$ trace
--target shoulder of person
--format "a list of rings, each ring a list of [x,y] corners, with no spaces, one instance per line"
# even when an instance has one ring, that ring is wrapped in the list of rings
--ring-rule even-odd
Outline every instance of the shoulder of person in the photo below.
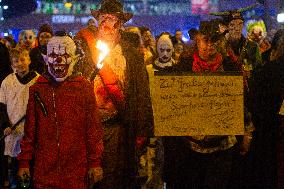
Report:
[[[2,82],[1,87],[5,85],[10,85],[10,82],[13,82],[15,80],[16,76],[14,72],[12,73],[11,73],[8,75],[6,77]]]

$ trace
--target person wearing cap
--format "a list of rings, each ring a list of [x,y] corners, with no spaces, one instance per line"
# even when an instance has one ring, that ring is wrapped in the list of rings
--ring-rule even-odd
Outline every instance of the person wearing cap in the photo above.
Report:
[[[104,177],[100,185],[102,189],[117,188],[115,189],[136,188],[133,186],[128,186],[133,184],[136,177],[135,168],[135,140],[136,136],[147,136],[152,134],[151,125],[152,127],[152,112],[146,68],[144,64],[143,57],[136,48],[125,39],[125,34],[122,30],[123,25],[132,18],[132,14],[123,11],[123,5],[119,2],[115,0],[107,0],[101,2],[100,9],[90,11],[99,24],[96,33],[78,33],[75,38],[80,41],[85,54],[85,61],[81,69],[75,70],[94,83],[94,89],[105,133],[104,138],[104,150],[102,162],[103,163]],[[95,47],[98,39],[108,45],[109,52],[103,61],[103,65],[101,69],[97,68],[99,50]]]
[[[37,36],[37,40],[38,46],[34,47],[36,48],[31,49],[30,54],[31,62],[30,66],[30,70],[35,71],[40,74],[46,73],[47,69],[47,67],[43,59],[42,54],[46,55],[46,46],[48,42],[48,41],[53,35],[53,31],[51,26],[47,24],[44,24],[40,26],[39,31]]]

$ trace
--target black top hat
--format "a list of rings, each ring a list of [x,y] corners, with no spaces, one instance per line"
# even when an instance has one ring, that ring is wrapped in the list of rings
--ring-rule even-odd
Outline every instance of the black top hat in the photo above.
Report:
[[[209,13],[210,15],[219,16],[223,17],[224,23],[227,24],[228,24],[233,20],[239,19],[244,21],[244,19],[242,15],[243,12],[250,10],[254,8],[260,4],[258,3],[242,8],[233,10],[222,12],[213,12]]]
[[[229,14],[224,16],[223,17],[224,23],[229,24],[232,20],[236,20],[239,19],[243,21],[244,21],[244,17],[243,19],[242,13],[236,10],[232,11],[229,11]]]
[[[96,20],[98,20],[100,14],[113,14],[115,15],[125,23],[133,17],[133,15],[134,14],[130,13],[123,12],[123,6],[119,1],[115,0],[104,0],[101,2],[101,6],[99,10],[91,10],[91,14],[93,15]]]

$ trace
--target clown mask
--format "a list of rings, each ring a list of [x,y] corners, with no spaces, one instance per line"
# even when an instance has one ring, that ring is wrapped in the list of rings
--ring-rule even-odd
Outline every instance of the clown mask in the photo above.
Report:
[[[19,42],[20,48],[23,48],[29,50],[35,47],[36,37],[35,32],[32,30],[22,30],[20,34],[19,35]]]
[[[75,55],[76,47],[74,42],[70,37],[66,36],[55,36],[50,39],[47,45],[47,55],[41,55],[43,56],[45,61],[48,66],[48,71],[51,75],[57,82],[61,82],[63,81],[72,74],[74,65],[75,65],[78,60],[78,56]]]
[[[170,61],[172,57],[173,51],[173,45],[171,40],[169,36],[167,35],[163,35],[158,39],[157,44],[157,50],[159,57],[159,62],[164,63],[166,63]]]

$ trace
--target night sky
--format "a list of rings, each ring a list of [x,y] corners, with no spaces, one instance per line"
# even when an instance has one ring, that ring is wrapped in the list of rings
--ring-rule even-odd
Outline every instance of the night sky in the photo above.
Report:
[[[5,18],[10,18],[27,14],[35,10],[36,8],[36,4],[35,0],[2,0],[2,5],[8,5],[9,8],[3,12],[4,19]]]

